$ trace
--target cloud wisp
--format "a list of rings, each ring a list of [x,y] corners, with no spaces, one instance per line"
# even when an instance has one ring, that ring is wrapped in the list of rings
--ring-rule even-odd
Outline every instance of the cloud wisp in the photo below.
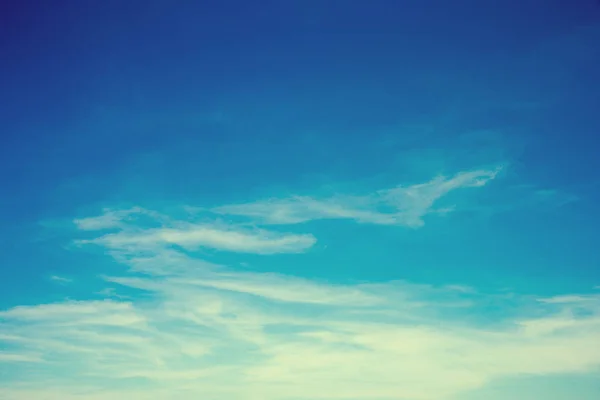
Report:
[[[65,277],[56,275],[52,275],[51,277],[50,275],[50,280],[58,284],[65,285],[73,282],[74,281],[70,278]]]
[[[349,219],[362,223],[386,225],[401,225],[418,228],[424,224],[423,219],[426,214],[452,211],[448,208],[440,209],[433,208],[436,201],[449,193],[458,189],[484,186],[496,177],[501,168],[460,172],[451,177],[440,176],[428,182],[406,186],[399,186],[363,196],[338,196],[322,199],[305,196],[297,196],[281,199],[273,199],[251,203],[230,205],[215,207],[212,211],[219,214],[248,217],[256,220],[261,223],[277,225],[294,224],[323,219]]]
[[[307,250],[316,243],[316,239],[310,234],[290,234],[260,229],[246,229],[222,223],[201,223],[175,222],[165,216],[140,209],[121,213],[109,210],[102,216],[76,220],[76,225],[81,229],[90,231],[111,229],[117,231],[108,233],[95,239],[77,241],[81,244],[95,243],[104,245],[112,249],[153,248],[157,246],[178,246],[190,250],[205,248],[240,253],[268,254],[287,253],[298,253]],[[131,218],[132,214],[152,216],[154,223],[160,223],[159,227],[151,227],[144,229],[127,223],[127,219]],[[115,217],[121,215],[120,219]]]

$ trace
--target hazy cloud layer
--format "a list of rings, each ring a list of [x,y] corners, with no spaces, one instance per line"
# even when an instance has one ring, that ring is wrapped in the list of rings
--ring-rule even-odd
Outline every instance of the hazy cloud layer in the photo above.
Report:
[[[394,399],[423,400],[456,399],[501,378],[589,372],[600,366],[600,294],[567,294],[547,299],[517,294],[487,294],[462,286],[435,287],[404,282],[337,284],[272,273],[244,272],[202,260],[197,249],[259,254],[296,253],[308,250],[317,240],[309,232],[287,233],[276,230],[275,224],[291,224],[312,219],[348,218],[361,222],[419,226],[438,198],[457,188],[481,187],[495,177],[496,171],[476,170],[407,187],[401,186],[359,198],[348,196],[324,200],[303,198],[216,208],[218,212],[244,215],[271,228],[239,226],[223,221],[192,222],[145,209],[105,210],[103,215],[75,220],[75,225],[87,239],[76,242],[83,246],[98,246],[124,266],[123,273],[101,276],[106,289],[84,300],[14,307],[0,312],[0,369],[9,379],[3,378],[0,398],[9,400],[118,399],[251,399],[262,400],[307,399]],[[490,323],[488,304],[503,310]],[[393,207],[391,211],[378,211],[381,204]]]

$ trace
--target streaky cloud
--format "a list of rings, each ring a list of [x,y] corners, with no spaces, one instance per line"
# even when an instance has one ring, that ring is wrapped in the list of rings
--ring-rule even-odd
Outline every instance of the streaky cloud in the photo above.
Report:
[[[189,250],[203,248],[242,253],[268,254],[287,253],[297,253],[305,251],[316,243],[316,239],[311,234],[297,234],[276,232],[258,228],[250,229],[243,227],[214,222],[200,223],[191,223],[184,221],[175,221],[155,212],[150,212],[140,208],[123,212],[107,211],[101,216],[77,220],[78,227],[83,230],[103,230],[110,227],[117,231],[108,233],[94,239],[78,240],[78,244],[101,244],[115,251],[119,250],[124,251],[135,249],[141,250],[176,245]],[[151,217],[157,227],[141,228],[130,222],[135,214],[140,214]]]
[[[287,275],[261,272],[242,272],[206,261],[186,249],[206,244],[206,237],[198,238],[197,229],[214,229],[224,236],[243,229],[214,223],[196,224],[161,215],[166,227],[145,226],[129,216],[118,221],[118,231],[105,234],[100,228],[95,239],[87,239],[129,269],[125,272],[100,278],[111,287],[109,300],[68,300],[54,303],[12,307],[0,312],[0,345],[9,350],[0,353],[0,365],[10,368],[15,377],[0,389],[0,396],[9,400],[90,398],[100,400],[119,398],[213,398],[278,400],[296,398],[362,399],[405,399],[417,400],[458,399],[495,381],[512,377],[588,373],[600,367],[600,350],[596,344],[600,333],[600,295],[572,293],[553,297],[538,297],[522,294],[487,294],[459,285],[434,286],[397,282],[335,284]],[[267,255],[260,234],[248,244],[222,244],[249,238],[232,235],[218,246],[233,253],[252,248],[254,253]],[[484,185],[486,175],[472,174],[431,190],[430,199],[455,187]],[[489,304],[499,307],[507,305],[492,324],[473,317],[488,315]]]
[[[485,185],[496,177],[502,167],[491,169],[483,169],[460,172],[451,177],[439,176],[427,182],[405,186],[399,186],[362,196],[339,195],[334,197],[321,199],[307,196],[295,196],[287,198],[263,200],[251,203],[227,205],[213,208],[212,211],[219,214],[247,217],[265,224],[279,225],[294,224],[323,219],[349,219],[362,223],[385,225],[401,225],[411,227],[419,227],[424,224],[423,217],[428,214],[450,212],[448,208],[437,210],[433,208],[436,201],[449,193],[458,189],[480,187]]]

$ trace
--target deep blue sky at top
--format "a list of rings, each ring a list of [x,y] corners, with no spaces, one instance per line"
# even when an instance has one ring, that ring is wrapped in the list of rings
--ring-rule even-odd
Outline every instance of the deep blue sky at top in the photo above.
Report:
[[[163,1],[5,1],[0,7],[0,239],[3,244],[0,279],[24,288],[27,277],[63,262],[46,247],[27,241],[40,220],[72,216],[81,209],[105,202],[176,201],[193,204],[239,201],[259,194],[264,185],[302,187],[325,171],[343,180],[368,179],[394,167],[392,150],[365,150],[374,133],[395,124],[439,117],[481,98],[498,99],[499,103],[553,101],[544,111],[500,106],[474,112],[467,106],[450,130],[417,140],[419,148],[451,147],[459,131],[524,126],[523,145],[518,134],[509,142],[519,149],[514,163],[524,181],[586,195],[563,219],[539,218],[524,222],[521,215],[496,223],[497,233],[514,236],[513,248],[480,243],[483,252],[509,263],[508,255],[535,232],[545,232],[546,237],[527,243],[536,253],[550,252],[528,276],[546,271],[557,283],[568,269],[581,281],[591,281],[599,260],[593,256],[594,234],[600,215],[593,206],[598,199],[600,82],[596,59],[569,42],[561,48],[561,39],[583,26],[599,23],[600,5],[591,0],[415,0]],[[232,126],[198,121],[189,116],[234,114]],[[449,258],[475,272],[478,260],[467,260],[447,249]],[[295,134],[312,130],[317,132],[315,142]],[[525,223],[528,227],[512,232],[516,223]],[[458,168],[477,168],[466,163]],[[394,278],[383,273],[375,278]]]

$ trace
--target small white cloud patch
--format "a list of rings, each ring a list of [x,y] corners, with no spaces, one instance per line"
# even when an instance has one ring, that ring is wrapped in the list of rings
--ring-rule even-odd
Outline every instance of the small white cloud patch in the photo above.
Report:
[[[70,278],[65,277],[56,275],[52,275],[51,277],[50,275],[50,280],[59,284],[68,284],[73,282],[74,281]]]

